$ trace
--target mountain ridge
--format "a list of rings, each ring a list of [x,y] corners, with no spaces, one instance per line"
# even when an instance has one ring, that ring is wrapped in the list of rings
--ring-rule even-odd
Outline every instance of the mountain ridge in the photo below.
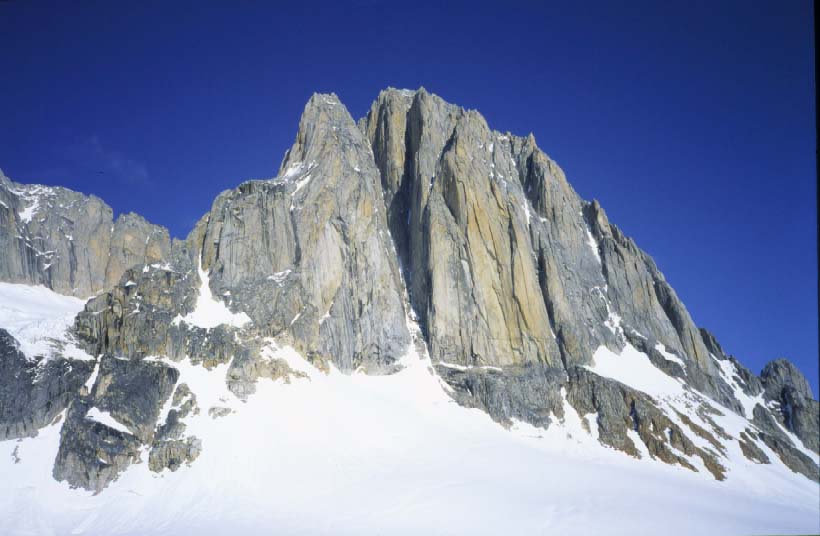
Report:
[[[174,363],[186,360],[209,369],[227,365],[227,388],[242,401],[254,395],[259,379],[298,381],[305,374],[286,360],[269,357],[290,347],[317,369],[385,375],[400,373],[402,357],[415,338],[406,317],[417,319],[421,341],[429,352],[431,366],[459,405],[480,409],[505,426],[520,422],[548,429],[572,407],[603,446],[709,474],[718,481],[731,477],[735,444],[744,459],[761,464],[778,463],[818,481],[818,406],[803,375],[788,361],[770,361],[758,377],[725,352],[711,333],[697,326],[652,259],[610,221],[597,201],[585,202],[573,190],[560,167],[538,148],[532,135],[520,137],[491,130],[481,114],[448,103],[423,89],[382,91],[358,123],[334,94],[314,94],[306,105],[293,146],[285,154],[275,179],[247,181],[220,194],[184,240],[171,240],[166,230],[135,216],[112,217],[103,201],[61,189],[17,184],[0,175],[0,250],[10,252],[0,264],[0,281],[44,285],[60,292],[91,297],[66,335],[89,354],[67,383],[59,357],[26,356],[15,350],[13,338],[2,347],[9,371],[33,376],[0,392],[2,401],[28,395],[0,420],[0,440],[31,436],[66,411],[53,476],[74,486],[101,491],[148,452],[152,471],[177,470],[209,447],[185,431],[185,420],[201,409],[179,381]],[[125,434],[86,417],[94,407],[108,412],[129,431]],[[199,324],[194,314],[202,304],[222,304],[215,324]],[[716,421],[728,409],[747,423],[734,432]],[[624,370],[655,377],[647,388]]]

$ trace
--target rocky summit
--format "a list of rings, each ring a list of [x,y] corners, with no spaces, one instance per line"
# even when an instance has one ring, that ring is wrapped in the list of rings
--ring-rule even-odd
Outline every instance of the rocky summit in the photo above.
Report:
[[[238,401],[252,400],[261,382],[303,382],[327,374],[394,376],[422,361],[452,402],[487,413],[501,427],[528,426],[543,434],[574,419],[600,448],[718,481],[737,479],[745,467],[777,466],[786,479],[819,481],[820,408],[804,376],[788,360],[774,360],[757,376],[722,348],[713,334],[697,325],[652,258],[614,224],[597,201],[581,200],[558,165],[538,147],[534,138],[493,131],[480,114],[449,103],[428,92],[390,89],[381,92],[358,123],[334,94],[316,94],[307,102],[294,142],[273,179],[249,181],[219,195],[185,240],[172,240],[167,230],[132,213],[118,216],[100,199],[57,187],[19,184],[0,173],[0,281],[16,286],[40,285],[80,305],[39,335],[11,323],[0,327],[0,440],[9,442],[38,435],[45,427],[59,426],[59,441],[51,456],[53,480],[104,495],[107,487],[144,462],[155,476],[190,469],[209,448],[208,440],[197,435],[192,419],[208,419],[217,428],[236,411],[225,399],[212,397],[185,378],[210,374]]]

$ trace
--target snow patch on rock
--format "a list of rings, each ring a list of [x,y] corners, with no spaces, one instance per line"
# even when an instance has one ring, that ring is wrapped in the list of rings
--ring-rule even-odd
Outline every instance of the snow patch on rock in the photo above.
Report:
[[[593,356],[593,365],[585,368],[601,376],[613,379],[652,396],[663,395],[679,395],[683,393],[683,386],[678,380],[668,375],[653,365],[646,354],[639,351],[630,344],[626,345],[619,355],[602,345],[596,351]]]
[[[668,361],[676,363],[680,365],[685,371],[686,365],[684,361],[674,354],[668,351],[662,343],[658,342],[655,346],[655,349]]]
[[[85,418],[92,421],[97,422],[117,431],[126,434],[133,435],[127,427],[118,421],[108,412],[94,407],[88,411]]]
[[[209,274],[203,269],[200,262],[198,266],[198,272],[201,283],[195,309],[182,318],[179,314],[172,322],[177,325],[181,322],[194,326],[206,329],[211,329],[223,324],[238,328],[241,328],[251,323],[250,317],[245,312],[234,313],[221,301],[214,298],[209,283]]]

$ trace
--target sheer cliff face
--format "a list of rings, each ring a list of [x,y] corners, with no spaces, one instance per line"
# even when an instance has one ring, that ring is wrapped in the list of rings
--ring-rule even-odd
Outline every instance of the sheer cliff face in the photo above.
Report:
[[[332,361],[345,372],[361,368],[371,372],[387,372],[405,351],[409,341],[402,298],[402,285],[384,210],[381,182],[368,144],[343,105],[332,95],[316,95],[306,106],[295,142],[282,163],[278,181],[252,182],[219,196],[197,232],[190,240],[201,243],[201,263],[212,272],[212,285],[219,293],[229,291],[262,330],[274,335],[287,329],[302,352],[319,361]]]
[[[0,279],[11,282],[43,285],[63,294],[86,297],[111,287],[118,282],[125,269],[137,264],[157,262],[169,255],[170,239],[166,229],[149,223],[136,214],[124,214],[114,221],[112,209],[98,198],[84,195],[63,188],[14,183],[0,172],[0,252]]]
[[[0,389],[0,402],[16,399],[0,417],[5,437],[26,436],[67,410],[53,475],[74,485],[99,490],[149,450],[151,470],[175,469],[208,447],[185,432],[185,416],[201,410],[220,415],[220,407],[198,408],[195,393],[179,382],[174,366],[184,360],[207,369],[224,365],[227,388],[240,399],[251,397],[260,378],[292,380],[304,375],[278,352],[290,346],[317,368],[387,375],[401,370],[417,318],[432,367],[457,403],[482,409],[505,426],[518,420],[546,428],[575,410],[602,445],[727,478],[727,460],[736,453],[756,463],[779,463],[817,480],[818,406],[800,373],[786,361],[775,361],[758,378],[725,352],[710,333],[698,328],[651,258],[609,221],[599,203],[580,200],[557,165],[537,147],[534,138],[494,132],[477,112],[464,110],[424,91],[384,90],[357,125],[336,95],[314,95],[305,108],[295,141],[274,179],[249,181],[221,194],[185,240],[170,242],[166,231],[130,214],[111,222],[111,210],[101,202],[63,189],[19,185],[0,177],[0,248],[0,280],[44,284],[60,292],[85,296],[106,289],[77,316],[72,334],[97,361],[76,368],[54,359],[42,375],[0,330],[0,355],[16,380]],[[660,377],[668,392],[656,392],[630,380],[627,364],[635,361]],[[122,421],[127,433],[89,424],[87,416],[96,407]],[[727,430],[714,420],[725,412],[735,412],[743,426]],[[620,359],[615,369],[606,369],[607,359]]]
[[[381,173],[389,220],[409,282],[410,295],[429,336],[433,358],[462,365],[511,365],[531,362],[567,366],[588,364],[600,344],[619,351],[629,335],[647,337],[653,347],[657,341],[687,361],[690,380],[713,395],[723,388],[716,369],[691,318],[651,259],[609,222],[599,204],[583,202],[567,182],[562,170],[537,147],[534,140],[491,131],[480,114],[453,106],[422,90],[414,94],[390,89],[379,96],[362,125],[370,141]]]
[[[513,365],[528,362],[560,364],[560,357],[545,303],[541,297],[538,274],[529,233],[523,189],[511,183],[516,166],[509,139],[492,132],[476,112],[465,112],[423,92],[413,99],[399,92],[383,94],[364,123],[382,174],[392,234],[398,236],[399,254],[410,283],[410,295],[427,331],[432,355],[438,360],[463,365]]]

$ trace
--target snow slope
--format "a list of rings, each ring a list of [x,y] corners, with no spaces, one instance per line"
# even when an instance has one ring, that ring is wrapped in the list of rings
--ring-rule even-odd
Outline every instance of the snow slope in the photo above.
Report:
[[[507,431],[481,411],[462,408],[452,401],[430,367],[428,357],[411,345],[401,372],[390,376],[344,375],[335,370],[326,375],[308,365],[293,349],[271,345],[265,351],[265,358],[282,359],[310,376],[289,382],[261,380],[256,394],[243,404],[225,387],[226,364],[209,371],[188,361],[170,362],[196,395],[201,412],[186,419],[187,432],[202,439],[203,452],[192,465],[158,475],[148,471],[147,454],[98,496],[54,481],[50,475],[59,440],[59,424],[43,429],[37,438],[0,443],[0,532],[12,535],[84,534],[88,535],[342,534],[772,534],[820,532],[818,486],[778,465],[735,464],[727,481],[719,482],[704,474],[646,459],[638,460],[601,446],[582,425],[582,418],[567,404],[565,421],[543,430],[519,424]],[[670,384],[656,381],[639,356],[626,353],[625,364],[639,372],[622,377],[652,390],[660,388],[668,404],[683,395]],[[608,373],[617,355],[598,350],[595,368]],[[234,412],[215,420],[207,414],[210,407],[228,407]],[[746,421],[728,412],[725,423]]]
[[[56,347],[61,349],[64,356],[75,359],[94,359],[78,347],[66,332],[77,313],[83,309],[85,301],[74,297],[60,295],[42,286],[31,286],[0,282],[0,328],[6,329],[20,344],[21,351],[29,358],[37,356],[51,357]]]

